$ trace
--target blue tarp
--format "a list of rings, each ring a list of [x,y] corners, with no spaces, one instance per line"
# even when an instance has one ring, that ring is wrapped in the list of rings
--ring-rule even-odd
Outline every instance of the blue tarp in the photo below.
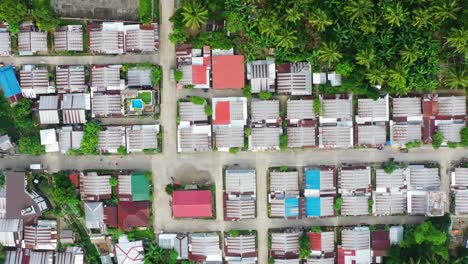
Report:
[[[297,198],[291,197],[287,197],[289,198],[285,198],[285,216],[286,218],[293,217],[298,217],[299,215],[299,199]]]
[[[306,180],[306,189],[319,190],[320,190],[320,171],[318,170],[306,170],[305,174]]]
[[[21,90],[18,81],[16,77],[15,72],[12,66],[7,66],[0,68],[0,86],[3,90],[4,93],[7,98],[10,97],[20,94],[21,94]]]
[[[306,216],[309,217],[320,217],[321,208],[320,201],[320,197],[306,197]]]

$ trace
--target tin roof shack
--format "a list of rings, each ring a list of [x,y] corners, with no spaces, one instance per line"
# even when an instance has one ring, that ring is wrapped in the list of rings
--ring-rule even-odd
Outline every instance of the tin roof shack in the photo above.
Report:
[[[348,148],[353,147],[354,143],[352,115],[352,95],[336,95],[334,96],[321,96],[320,98],[322,110],[322,113],[319,118],[320,122],[318,139],[319,137],[319,148]]]
[[[55,251],[57,248],[57,222],[54,220],[38,220],[36,225],[32,225],[24,226],[24,233],[23,248],[31,249],[36,250],[48,250]]]
[[[92,93],[92,110],[91,115],[94,119],[94,117],[120,117],[124,115],[124,110],[122,102],[123,100],[121,94],[117,90],[113,92],[99,93]]]
[[[23,219],[8,219],[0,218],[0,244],[1,244],[5,247],[20,247],[22,242],[23,234]]]
[[[213,50],[212,64],[213,70],[212,68],[213,89],[240,89],[244,88],[245,84],[245,80],[244,55],[235,55],[232,49],[228,51],[224,50],[218,53]]]
[[[316,147],[318,142],[318,133],[316,115],[313,108],[313,99],[304,99],[296,100],[288,99],[287,104],[287,112],[286,116],[287,126],[286,131],[288,138],[288,147]]]
[[[205,125],[190,125],[187,123],[183,123],[181,122],[178,127],[177,135],[178,143],[178,152],[196,152],[211,151],[212,147],[211,138],[211,126],[207,124]]]
[[[0,28],[0,56],[10,56],[11,54],[11,39],[10,32],[5,28]]]
[[[111,175],[99,175],[95,172],[88,172],[86,173],[80,173],[80,193],[82,201],[100,201],[104,200],[111,199],[111,194],[112,194],[110,182]]]
[[[78,94],[65,94],[61,96],[61,100],[62,118],[64,124],[82,124],[87,122],[86,117],[89,110],[91,110],[90,94],[86,93],[80,93]]]
[[[66,26],[58,27],[55,32],[55,51],[59,52],[68,51],[83,52],[83,29],[82,25],[68,25]]]
[[[1,135],[0,138],[0,151],[5,152],[6,152],[13,148],[13,144],[12,144],[9,136],[7,135]]]
[[[159,123],[154,125],[136,125],[126,128],[126,149],[128,153],[137,152],[142,152],[145,150],[157,150],[158,146],[157,136],[160,130]]]
[[[299,239],[302,234],[301,230],[292,229],[288,229],[283,231],[274,231],[270,233],[271,239],[270,257],[274,259],[276,264],[278,260],[294,260],[292,261],[298,260],[299,264]]]
[[[158,235],[158,243],[161,248],[166,249],[171,249],[175,250],[178,254],[178,259],[188,259],[188,238],[187,234],[181,234],[183,233],[175,234],[167,233],[163,233]]]
[[[126,145],[125,128],[121,126],[109,126],[104,130],[98,132],[99,139],[97,148],[98,152],[103,153],[118,153],[118,149],[121,147],[125,147]]]
[[[341,233],[342,239],[341,237],[342,245],[338,245],[338,264],[355,263],[369,264],[372,263],[371,248],[370,232],[368,227],[356,227],[349,229],[343,229]]]
[[[213,125],[213,132],[215,135],[215,144],[219,152],[220,151],[229,151],[230,148],[240,148],[244,146],[244,128],[247,123],[247,98],[243,97],[223,97],[219,98],[212,98],[213,114],[212,113]]]
[[[407,202],[408,214],[413,215],[440,216],[444,215],[446,197],[444,192],[440,192],[440,183],[439,168],[425,165],[410,165],[410,173],[408,183],[408,189]]]
[[[275,92],[276,90],[275,84],[276,74],[276,70],[275,63],[274,59],[268,59],[266,60],[259,60],[247,62],[246,66],[247,72],[247,79],[250,80],[251,90],[252,93],[269,92]]]
[[[304,215],[301,214],[299,198],[299,176],[298,171],[279,171],[274,169],[269,172],[269,192],[268,201],[271,206],[270,217],[277,218],[296,219],[300,218]]]
[[[121,78],[120,72],[122,67],[121,65],[93,65],[91,68],[91,90],[95,92],[99,91],[100,92],[115,90],[125,90],[125,80]]]
[[[124,54],[124,26],[122,22],[104,22],[101,24],[91,24],[86,27],[89,33],[89,52],[97,54]]]
[[[151,79],[152,67],[141,67],[135,66],[137,67],[132,67],[128,68],[127,73],[128,88],[137,89],[152,89],[153,85]]]
[[[233,221],[256,218],[256,171],[252,169],[226,169],[224,178],[225,182],[225,190],[223,195],[224,211],[224,219],[228,221]]]
[[[20,31],[18,35],[18,47],[19,55],[23,56],[28,55],[33,55],[37,53],[47,53],[48,49],[47,42],[47,32],[43,32],[35,28],[34,24],[31,22],[23,22],[20,27]]]
[[[323,231],[319,232],[308,232],[307,234],[309,238],[310,244],[311,253],[308,259],[307,258],[307,263],[312,263],[331,264],[335,263],[335,258],[336,256],[334,239],[335,241],[335,235],[334,231]]]
[[[42,129],[44,130],[40,130],[40,137],[41,145],[45,146],[45,152],[49,153],[54,152],[59,152],[59,144],[57,140],[57,134],[55,129]]]
[[[125,41],[125,51],[128,52],[147,53],[156,51],[158,46],[158,32],[157,30],[158,24],[145,25],[141,24],[134,24],[130,25],[124,25]]]
[[[312,95],[312,79],[311,68],[310,63],[306,62],[298,62],[296,63],[284,63],[277,66],[277,85],[278,93],[281,93],[293,95]]]
[[[385,263],[385,258],[390,250],[391,246],[399,243],[403,238],[403,226],[393,226],[388,230],[376,230],[371,232],[372,257],[373,263]]]
[[[56,85],[58,93],[81,93],[86,92],[88,87],[85,81],[85,70],[84,66],[80,65],[56,65]]]
[[[83,264],[84,262],[84,252],[82,248],[80,247],[70,247],[70,246],[66,248],[64,252],[57,252],[55,258],[55,263],[58,264]]]
[[[231,236],[229,232],[224,232],[224,244],[225,260],[227,264],[246,263],[256,264],[258,260],[258,253],[256,243],[256,233],[245,234],[241,234],[237,236]]]
[[[389,122],[389,98],[387,94],[383,98],[381,97],[376,100],[368,98],[358,98],[358,112],[356,116],[356,123],[361,124],[377,122]]]
[[[209,233],[193,233],[189,234],[189,260],[198,262],[209,263],[222,263],[223,255],[222,251],[220,247],[220,241],[219,234],[214,232]]]
[[[4,95],[10,104],[12,106],[16,104],[21,98],[23,98],[22,92],[17,78],[15,72],[14,68],[11,66],[2,66],[4,67],[0,67],[0,87],[2,90]]]
[[[194,88],[203,88],[205,89],[210,88],[211,55],[211,50],[210,46],[204,46],[203,49],[196,49],[189,46],[183,46],[186,48],[182,51],[176,51],[177,61],[177,66],[178,70],[182,71],[183,75],[182,80],[179,81],[179,84],[184,85],[193,85]]]
[[[370,191],[371,183],[371,171],[370,167],[360,166],[341,167],[338,171],[338,191],[341,195],[343,202],[341,209],[341,215],[365,215],[369,214],[369,200],[371,195]]]
[[[115,257],[118,264],[141,264],[145,263],[144,259],[145,259],[144,247],[143,246],[143,241],[139,240],[140,241],[135,241],[129,242],[126,236],[124,236],[119,239],[119,243],[115,244]]]
[[[305,203],[305,215],[308,217],[319,217],[334,216],[334,202],[336,195],[336,168],[323,166],[321,167],[308,167],[304,169],[305,191],[304,189]]]
[[[387,127],[386,123],[382,123],[376,124],[357,125],[355,129],[355,137],[357,137],[356,144],[361,146],[374,147],[382,147],[386,145],[387,141]]]
[[[458,166],[452,169],[451,174],[451,189],[454,197],[455,211],[456,215],[463,215],[468,214],[468,169],[461,165]]]
[[[59,96],[57,95],[52,95],[48,96],[41,96],[39,99],[39,117],[40,123],[41,125],[54,124],[58,124],[60,123],[59,114]]]
[[[56,92],[55,88],[49,82],[49,74],[48,70],[46,66],[30,65],[23,65],[20,71],[20,82],[22,93],[24,97],[32,99],[37,98],[38,95],[48,94]]]
[[[211,191],[207,190],[177,190],[173,192],[172,199],[172,210],[174,218],[208,218],[213,217],[212,205],[213,201],[212,195]]]
[[[422,102],[420,97],[406,97],[402,98],[392,98],[392,106],[393,108],[392,119],[390,122],[390,140],[392,145],[402,147],[407,143],[417,141],[421,141],[422,137],[422,125],[423,121],[422,108]]]
[[[251,103],[251,134],[249,137],[249,149],[253,151],[257,151],[275,149],[279,149],[280,145],[280,136],[282,135],[281,118],[279,114],[279,100],[264,100],[254,99]]]
[[[150,182],[145,176],[144,172],[133,172],[130,174],[120,174],[118,177],[118,193],[119,201],[150,201]]]
[[[408,168],[399,168],[390,173],[386,173],[383,169],[376,169],[376,191],[373,192],[373,211],[374,215],[397,215],[406,213],[407,201],[407,178],[409,177],[410,169]]]

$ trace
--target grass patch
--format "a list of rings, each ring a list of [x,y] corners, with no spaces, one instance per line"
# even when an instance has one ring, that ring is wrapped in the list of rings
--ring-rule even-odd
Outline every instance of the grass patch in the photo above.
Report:
[[[159,1],[157,0],[139,0],[139,17],[140,21],[144,24],[151,24],[153,21],[158,20],[158,11]]]
[[[145,104],[150,104],[152,101],[152,93],[150,92],[142,92],[138,94],[137,99],[141,99]]]

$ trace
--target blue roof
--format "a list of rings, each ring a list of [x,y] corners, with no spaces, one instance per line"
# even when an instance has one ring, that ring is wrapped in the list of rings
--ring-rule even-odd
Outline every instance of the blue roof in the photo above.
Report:
[[[299,199],[297,198],[291,197],[287,197],[289,198],[285,198],[285,217],[298,217],[299,215]]]
[[[320,170],[307,170],[305,171],[306,183],[306,189],[320,190]]]
[[[2,88],[4,93],[7,98],[11,97],[22,93],[21,92],[20,86],[16,77],[15,72],[12,66],[7,66],[0,68],[0,87]]]
[[[320,217],[321,210],[320,197],[306,197],[306,216],[319,217]]]

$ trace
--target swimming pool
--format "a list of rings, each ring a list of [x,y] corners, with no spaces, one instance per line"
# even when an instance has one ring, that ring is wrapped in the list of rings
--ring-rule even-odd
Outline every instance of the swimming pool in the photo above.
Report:
[[[140,99],[132,99],[132,108],[138,109],[142,109],[143,107],[143,101]]]

